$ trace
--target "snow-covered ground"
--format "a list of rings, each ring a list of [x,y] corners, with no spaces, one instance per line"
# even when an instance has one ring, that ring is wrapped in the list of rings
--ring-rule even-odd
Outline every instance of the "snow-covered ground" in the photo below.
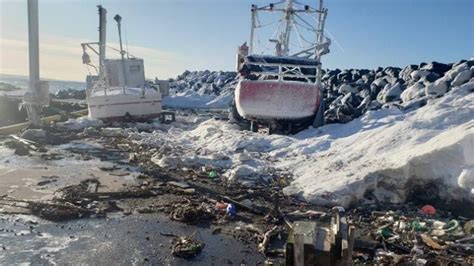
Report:
[[[223,94],[219,95],[200,94],[196,92],[188,90],[189,91],[179,92],[174,94],[163,98],[163,107],[180,108],[186,109],[189,108],[212,109],[225,109],[229,107],[232,100],[233,92],[229,91]]]
[[[158,149],[152,161],[163,167],[172,168],[209,167],[219,169],[224,177],[231,181],[251,182],[269,177],[271,173],[289,172],[294,176],[294,180],[284,191],[288,194],[298,195],[309,201],[316,203],[348,205],[362,198],[367,192],[380,201],[401,202],[406,198],[410,186],[432,183],[440,185],[445,188],[439,191],[439,197],[457,200],[474,200],[474,81],[458,87],[454,88],[442,98],[430,99],[427,105],[414,111],[403,111],[394,105],[374,111],[369,111],[362,116],[346,124],[332,124],[316,129],[308,129],[292,136],[267,135],[240,130],[237,126],[224,121],[208,120],[201,123],[194,129],[172,128],[167,131],[157,130],[151,133],[135,132],[128,134],[129,140]]]

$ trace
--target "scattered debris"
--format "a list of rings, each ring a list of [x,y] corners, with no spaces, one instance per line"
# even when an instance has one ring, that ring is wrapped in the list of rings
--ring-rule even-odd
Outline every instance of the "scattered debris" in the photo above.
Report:
[[[278,228],[278,226],[275,226],[273,227],[263,235],[263,239],[261,243],[258,246],[258,251],[262,253],[265,253],[267,249],[268,245],[270,241],[270,238],[274,235]]]
[[[174,204],[172,212],[170,213],[170,217],[172,220],[179,221],[184,223],[193,224],[200,222],[212,220],[214,215],[210,211],[210,210],[206,208],[202,205],[199,205],[195,203],[187,203],[181,204],[177,203],[179,204]]]
[[[192,258],[196,256],[201,252],[205,245],[203,242],[198,240],[194,238],[194,235],[190,236],[182,236],[175,239],[172,248],[172,254],[175,256],[188,259],[188,258]]]

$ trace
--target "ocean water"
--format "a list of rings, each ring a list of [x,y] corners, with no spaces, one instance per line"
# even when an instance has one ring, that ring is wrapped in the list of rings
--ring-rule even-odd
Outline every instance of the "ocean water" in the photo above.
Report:
[[[28,77],[24,76],[10,75],[0,74],[0,82],[7,83],[18,87],[22,89],[21,91],[15,91],[6,93],[16,95],[23,94],[26,89],[28,89],[28,83],[29,85]],[[86,86],[85,82],[70,81],[54,80],[47,80],[49,84],[49,91],[53,94],[59,90],[65,89],[84,90]]]

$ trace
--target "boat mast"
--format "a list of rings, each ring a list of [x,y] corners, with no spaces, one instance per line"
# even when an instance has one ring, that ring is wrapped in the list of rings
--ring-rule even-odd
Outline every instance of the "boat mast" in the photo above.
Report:
[[[318,19],[317,40],[315,51],[315,58],[319,63],[317,67],[317,70],[315,83],[319,85],[321,84],[322,71],[322,67],[320,62],[323,54],[323,50],[324,40],[324,31],[325,21],[327,14],[327,9],[323,7],[323,0],[319,0],[319,6],[318,15],[319,13]]]
[[[290,38],[291,28],[293,24],[293,18],[294,14],[293,5],[293,0],[287,0],[287,2],[286,7],[284,11],[285,29],[281,36],[280,37],[280,44],[282,47],[282,55],[284,56],[288,56],[290,49],[289,44],[290,46]]]
[[[107,10],[100,5],[98,5],[99,21],[99,79],[101,80],[105,80],[104,59],[105,61],[106,51],[106,16]]]
[[[121,16],[117,14],[114,18],[114,19],[117,23],[118,29],[119,39],[120,47],[120,51],[122,64],[122,68],[124,77],[123,92],[125,95],[125,90],[128,82],[127,75],[127,73],[125,63],[125,57],[124,59],[125,52],[123,49],[121,33]]]
[[[254,36],[254,32],[256,27],[256,23],[257,7],[256,5],[252,5],[251,10],[251,24],[250,41],[249,50],[249,54],[252,54],[253,50]]]

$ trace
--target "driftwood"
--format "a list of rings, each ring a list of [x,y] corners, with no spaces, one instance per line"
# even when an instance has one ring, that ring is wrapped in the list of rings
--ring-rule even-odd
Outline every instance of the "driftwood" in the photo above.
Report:
[[[264,234],[263,240],[258,246],[258,251],[262,253],[266,253],[264,252],[266,251],[271,238],[276,232],[278,228],[279,227],[275,225],[275,226]]]

